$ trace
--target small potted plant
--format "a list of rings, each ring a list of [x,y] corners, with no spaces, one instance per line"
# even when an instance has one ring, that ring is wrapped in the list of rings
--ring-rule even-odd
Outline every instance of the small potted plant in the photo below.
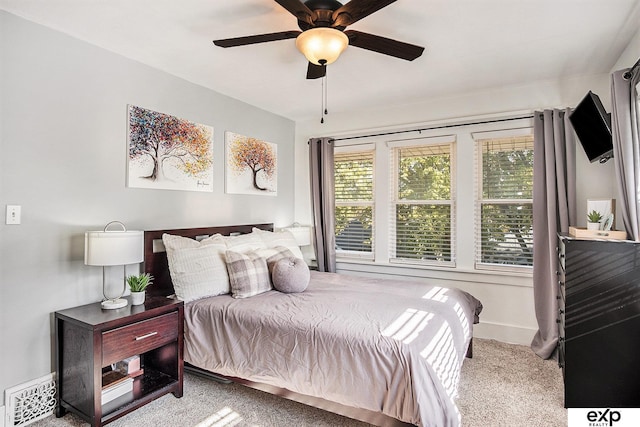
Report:
[[[142,273],[144,274],[128,276],[126,280],[131,292],[132,301],[132,305],[140,305],[144,303],[145,299],[145,291],[147,287],[153,283],[153,277],[148,273]]]
[[[602,214],[595,210],[592,210],[592,211],[588,213],[587,218],[588,220],[587,225],[587,229],[590,230],[599,230],[600,228],[600,222],[603,218]]]

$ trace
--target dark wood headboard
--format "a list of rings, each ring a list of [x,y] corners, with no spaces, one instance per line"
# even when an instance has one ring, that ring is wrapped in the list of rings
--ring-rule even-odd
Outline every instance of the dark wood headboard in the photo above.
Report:
[[[199,240],[206,237],[217,233],[222,235],[245,234],[250,233],[254,227],[272,232],[274,228],[272,223],[265,223],[263,224],[253,224],[209,227],[182,229],[157,230],[147,231],[144,232],[144,271],[152,275],[154,279],[152,285],[147,288],[147,293],[151,296],[166,296],[174,294],[174,290],[169,271],[167,257],[162,240],[162,235],[165,233]]]

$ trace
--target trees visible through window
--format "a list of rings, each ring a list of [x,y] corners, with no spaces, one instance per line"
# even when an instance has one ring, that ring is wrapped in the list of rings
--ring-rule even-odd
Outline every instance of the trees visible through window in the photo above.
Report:
[[[486,266],[494,265],[529,267],[533,264],[533,135],[523,135],[511,137],[477,140],[479,175],[477,194],[476,231],[477,237],[476,266]]]
[[[371,264],[385,271],[407,270],[412,276],[419,270],[444,267],[451,271],[488,270],[525,276],[532,274],[533,256],[533,134],[531,118],[520,118],[430,129],[417,133],[384,133],[340,140],[335,147],[335,232],[338,260],[344,262],[339,268],[368,271]]]
[[[374,195],[374,182],[373,177],[374,154],[373,150],[363,151],[352,151],[340,152],[338,149],[334,155],[335,181],[335,220],[336,248],[339,254],[369,257],[373,257],[373,236],[374,222],[373,217]]]
[[[452,197],[452,166],[451,143],[444,144],[410,145],[394,147],[392,154],[392,205],[390,259],[396,261],[404,261],[434,263],[449,263],[453,262],[452,227],[453,208]]]

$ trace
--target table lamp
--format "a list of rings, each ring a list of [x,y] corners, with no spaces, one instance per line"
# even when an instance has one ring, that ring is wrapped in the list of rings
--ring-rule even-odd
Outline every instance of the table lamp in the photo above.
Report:
[[[112,221],[105,226],[103,231],[87,231],[85,234],[85,254],[84,261],[85,265],[102,266],[103,270],[103,294],[105,299],[101,304],[103,309],[115,309],[125,307],[128,303],[126,299],[121,298],[124,294],[126,290],[126,280],[123,276],[123,288],[121,294],[114,298],[107,297],[105,278],[105,267],[122,265],[124,270],[126,265],[140,263],[144,260],[143,235],[143,231],[128,231],[122,222],[116,221]],[[108,228],[114,225],[121,226],[122,230],[111,230]]]
[[[301,247],[310,245],[311,243],[310,227],[302,226],[295,224],[293,226],[284,228],[284,230],[290,231],[296,241],[297,245]]]

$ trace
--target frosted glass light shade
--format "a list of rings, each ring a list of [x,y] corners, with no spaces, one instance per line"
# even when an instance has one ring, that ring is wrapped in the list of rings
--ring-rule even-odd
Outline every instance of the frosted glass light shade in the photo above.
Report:
[[[95,266],[113,266],[140,263],[144,261],[143,235],[143,231],[89,231],[85,233],[85,264]]]
[[[348,46],[349,39],[343,32],[332,28],[319,27],[307,30],[298,35],[296,39],[296,46],[304,55],[308,61],[317,65],[327,65],[333,63]]]

